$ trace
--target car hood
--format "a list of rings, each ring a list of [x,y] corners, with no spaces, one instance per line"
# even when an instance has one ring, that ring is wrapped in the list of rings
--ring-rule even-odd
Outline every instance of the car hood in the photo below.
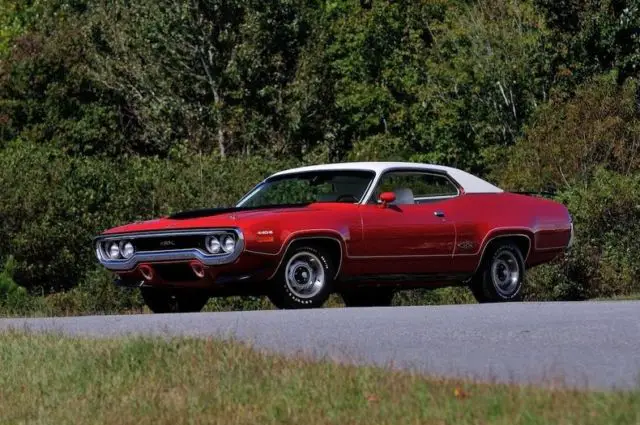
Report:
[[[267,219],[276,215],[288,214],[308,210],[321,210],[326,209],[316,204],[281,205],[265,207],[247,208],[240,207],[204,209],[185,211],[168,216],[150,220],[136,222],[112,228],[102,234],[114,234],[140,232],[182,230],[215,227],[233,227],[245,223],[249,223],[259,220]]]

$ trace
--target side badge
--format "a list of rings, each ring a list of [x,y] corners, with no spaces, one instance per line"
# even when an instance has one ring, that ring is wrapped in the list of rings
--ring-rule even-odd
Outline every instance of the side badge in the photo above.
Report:
[[[259,242],[273,242],[274,240],[273,231],[271,230],[261,230],[256,232],[256,241]]]
[[[459,243],[458,246],[461,250],[468,250],[472,249],[474,245],[473,241],[467,240],[466,240]]]

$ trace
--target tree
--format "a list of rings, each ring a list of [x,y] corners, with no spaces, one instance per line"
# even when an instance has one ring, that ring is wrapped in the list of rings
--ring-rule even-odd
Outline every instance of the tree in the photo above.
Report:
[[[171,144],[175,140],[188,140],[194,148],[210,151],[214,142],[220,156],[257,148],[274,136],[281,137],[279,118],[283,113],[283,88],[291,78],[297,56],[296,51],[305,39],[305,24],[299,13],[300,6],[294,1],[186,0],[177,2],[165,0],[158,2],[149,0],[132,3],[124,1],[101,3],[96,12],[92,31],[98,42],[93,66],[95,78],[107,86],[127,96],[134,108],[137,119],[145,129],[144,138],[151,143]],[[254,135],[258,140],[248,140],[244,132]]]
[[[535,190],[542,189],[555,190],[588,185],[596,171],[601,168],[622,175],[634,175],[640,170],[640,119],[636,97],[639,82],[628,79],[623,86],[618,86],[615,73],[595,78],[578,87],[574,97],[568,100],[561,99],[542,106],[525,132],[525,136],[509,152],[509,162],[496,172],[496,177],[507,187],[513,190]]]

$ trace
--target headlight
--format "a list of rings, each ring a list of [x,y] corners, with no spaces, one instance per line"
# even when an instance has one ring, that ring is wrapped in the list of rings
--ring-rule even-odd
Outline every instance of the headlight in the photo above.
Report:
[[[120,252],[123,258],[127,259],[132,257],[134,253],[134,247],[132,243],[130,242],[125,242],[123,245],[121,242],[121,245]]]
[[[120,250],[119,246],[117,242],[114,242],[109,245],[107,252],[110,258],[113,259],[117,259],[120,255]]]
[[[217,237],[213,236],[211,236],[207,238],[206,243],[206,247],[208,251],[214,254],[218,254],[221,250],[221,246],[220,242]]]
[[[236,242],[235,243],[235,239],[231,236],[225,236],[223,242],[223,247],[225,251],[225,252],[229,253],[234,251]]]

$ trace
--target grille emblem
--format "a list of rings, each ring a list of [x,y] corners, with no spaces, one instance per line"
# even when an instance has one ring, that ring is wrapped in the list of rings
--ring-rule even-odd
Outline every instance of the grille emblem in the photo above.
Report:
[[[175,246],[176,244],[174,240],[164,240],[159,243],[159,245],[164,247],[171,246]]]

